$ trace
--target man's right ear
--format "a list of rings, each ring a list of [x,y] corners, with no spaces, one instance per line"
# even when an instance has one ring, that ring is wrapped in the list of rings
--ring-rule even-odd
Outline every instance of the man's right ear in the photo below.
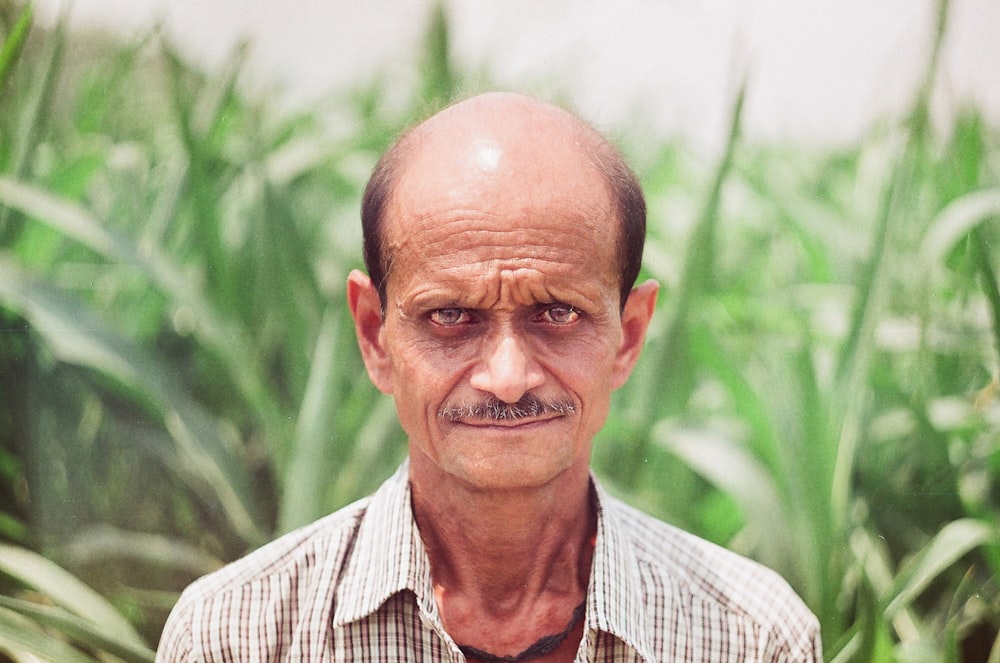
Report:
[[[363,360],[371,380],[380,391],[387,394],[392,394],[392,364],[384,346],[382,333],[383,319],[381,301],[377,290],[369,277],[358,270],[353,270],[349,275],[347,281],[347,298]]]

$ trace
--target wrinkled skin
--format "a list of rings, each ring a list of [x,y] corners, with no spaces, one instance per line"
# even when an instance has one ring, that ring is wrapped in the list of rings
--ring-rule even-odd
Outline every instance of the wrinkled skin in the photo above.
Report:
[[[611,392],[625,382],[638,356],[653,310],[658,285],[652,281],[635,288],[621,305],[617,246],[618,228],[606,182],[582,150],[584,128],[568,114],[525,97],[492,94],[474,98],[437,115],[411,134],[405,162],[388,203],[382,231],[389,259],[385,311],[370,278],[356,271],[348,278],[348,298],[366,368],[376,387],[394,398],[400,422],[409,439],[413,515],[429,557],[434,591],[446,630],[456,642],[503,655],[518,653],[542,636],[560,632],[585,596],[591,567],[596,520],[589,499],[589,462],[592,439],[607,417]],[[571,661],[583,634],[579,622],[560,647],[536,662]]]
[[[555,112],[541,117],[523,112],[500,122],[479,118],[428,129],[429,137],[415,149],[394,192],[383,231],[392,255],[384,322],[361,336],[372,340],[365,358],[375,384],[395,399],[400,422],[410,439],[411,456],[423,456],[446,475],[485,488],[538,486],[574,466],[587,467],[591,440],[606,419],[610,392],[625,381],[636,359],[656,288],[649,283],[632,296],[623,314],[618,307],[617,224],[605,182],[590,161],[581,157],[570,117]],[[510,404],[528,393],[569,406],[561,412],[500,422],[474,419],[451,421],[437,416],[443,407],[477,403],[490,396]],[[354,274],[353,301],[373,294],[363,275]]]

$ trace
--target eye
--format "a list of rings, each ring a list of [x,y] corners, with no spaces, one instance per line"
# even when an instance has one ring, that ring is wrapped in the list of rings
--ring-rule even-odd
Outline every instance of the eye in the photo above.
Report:
[[[580,318],[580,314],[573,306],[562,304],[556,304],[545,307],[542,311],[540,316],[543,321],[551,324],[560,325],[567,325],[572,323]]]
[[[471,321],[471,316],[465,309],[457,308],[442,308],[431,311],[430,316],[430,320],[437,325],[446,326],[453,326],[467,323]]]

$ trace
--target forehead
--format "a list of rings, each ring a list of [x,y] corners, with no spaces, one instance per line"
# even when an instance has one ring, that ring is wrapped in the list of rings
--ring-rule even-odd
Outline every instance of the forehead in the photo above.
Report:
[[[588,154],[586,131],[578,121],[560,112],[534,112],[515,109],[509,113],[470,114],[429,128],[408,146],[384,220],[382,236],[393,266],[410,253],[432,261],[435,256],[475,250],[480,261],[516,261],[531,259],[544,268],[559,270],[576,253],[599,263],[616,263],[619,228],[607,181]]]

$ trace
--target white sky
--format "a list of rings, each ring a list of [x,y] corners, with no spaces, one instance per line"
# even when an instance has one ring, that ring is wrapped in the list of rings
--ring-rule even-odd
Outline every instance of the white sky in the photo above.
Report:
[[[927,61],[935,4],[932,0],[624,0],[583,3],[566,0],[448,0],[454,51],[465,68],[489,70],[503,86],[570,93],[583,115],[605,129],[640,120],[658,133],[683,136],[702,146],[715,147],[723,134],[724,119],[739,72],[748,67],[752,77],[746,112],[746,129],[751,138],[827,142],[850,141],[879,117],[898,114],[908,103]],[[413,70],[409,60],[417,54],[432,3],[424,0],[74,0],[70,14],[72,25],[109,26],[131,36],[160,19],[181,50],[210,67],[223,61],[242,37],[253,43],[249,69],[261,82],[281,84],[290,103],[308,102],[335,88],[387,71],[403,76]],[[975,103],[1000,123],[1000,2],[996,0],[952,0],[951,17],[935,107],[944,116],[963,103]],[[50,24],[66,3],[62,0],[35,0],[40,19]]]

